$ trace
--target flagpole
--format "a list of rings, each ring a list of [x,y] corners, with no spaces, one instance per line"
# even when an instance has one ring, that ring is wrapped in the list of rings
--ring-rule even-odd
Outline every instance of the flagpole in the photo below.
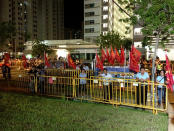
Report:
[[[126,61],[126,50],[125,48],[125,52],[124,63],[124,73],[125,75],[125,71]],[[124,76],[124,78],[125,78],[125,77]]]
[[[44,68],[45,66],[45,57],[46,53],[45,55],[45,49],[44,52]]]

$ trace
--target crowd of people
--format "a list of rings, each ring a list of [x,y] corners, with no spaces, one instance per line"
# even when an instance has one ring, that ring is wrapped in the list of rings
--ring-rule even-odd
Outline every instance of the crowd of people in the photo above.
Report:
[[[148,84],[144,83],[150,80],[150,77],[149,72],[152,71],[148,68],[152,68],[152,58],[148,61],[143,57],[140,62],[140,72],[136,74],[136,77],[137,81],[141,82],[141,85],[137,86],[136,90],[137,94],[137,104],[142,104],[146,105],[147,99],[147,85]],[[156,72],[156,78],[155,82],[159,84],[157,88],[158,105],[162,103],[162,99],[166,98],[165,97],[166,88],[162,85],[166,84],[165,71],[164,72],[165,66],[161,62],[159,58],[158,56],[155,62]],[[45,75],[45,68],[47,68],[44,63],[44,60],[40,58],[36,58],[38,59],[30,59],[26,61],[27,64],[25,68],[29,70],[28,72],[29,74],[33,74],[34,76],[39,75]],[[10,71],[10,65],[12,66],[16,66],[22,69],[24,62],[22,59],[10,59],[8,63],[3,59],[1,62],[2,71],[4,79],[9,79],[11,78]],[[104,69],[103,72],[99,71],[98,75],[99,77],[103,77],[105,81],[101,85],[104,89],[104,99],[109,99],[107,94],[109,93],[110,95],[111,100],[112,98],[112,88],[111,84],[108,80],[114,77],[108,72],[107,73],[107,69]],[[80,81],[80,85],[79,90],[81,90],[85,89],[86,83],[87,73],[85,72],[90,69],[88,65],[84,64],[76,63],[76,70],[81,70],[81,72],[79,75]],[[61,57],[52,59],[49,60],[50,65],[49,68],[63,69],[65,69],[69,68],[67,60]],[[42,77],[39,78],[40,84],[40,86],[43,86],[43,81],[44,81]],[[146,72],[146,69],[150,70]],[[41,90],[41,87],[38,88]]]

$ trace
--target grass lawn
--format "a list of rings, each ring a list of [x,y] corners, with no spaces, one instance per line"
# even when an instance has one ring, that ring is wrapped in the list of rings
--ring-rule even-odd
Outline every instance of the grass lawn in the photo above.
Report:
[[[59,99],[49,98],[34,96],[29,96],[20,94],[12,93],[2,93],[1,91],[0,95],[3,98],[0,98],[0,131],[22,131],[26,130],[41,131],[59,131],[63,130],[68,131],[75,130],[73,131],[90,130],[98,131],[96,130],[107,131],[111,130],[116,131],[167,131],[168,123],[168,118],[166,114],[161,113],[157,115],[153,115],[152,112],[148,111],[136,110],[132,108],[123,107],[115,108],[111,105],[104,104],[88,103],[84,103],[71,101],[67,101]]]

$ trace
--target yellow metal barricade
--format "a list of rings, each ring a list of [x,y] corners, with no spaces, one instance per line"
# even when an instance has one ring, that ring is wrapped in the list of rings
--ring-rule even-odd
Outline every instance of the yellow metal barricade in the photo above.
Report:
[[[153,113],[157,113],[157,111],[167,111],[167,101],[168,91],[165,85],[154,83],[150,81],[146,82],[139,82],[134,79],[107,78],[90,76],[90,71],[87,78],[79,78],[80,71],[72,70],[66,70],[60,71],[59,69],[57,73],[64,76],[46,75],[37,75],[21,74],[14,76],[10,79],[8,83],[8,87],[16,87],[16,89],[23,89],[27,92],[34,92],[41,95],[53,96],[57,97],[66,98],[70,98],[82,100],[92,101],[96,102],[107,103],[115,105],[122,105],[136,107],[145,109],[149,109],[153,111]],[[52,72],[53,75],[56,72]],[[2,79],[0,82],[4,82]]]
[[[62,97],[69,98],[73,98],[75,96],[74,92],[73,81],[74,83],[73,78],[74,77],[65,77],[53,76],[49,76],[39,75],[36,77],[37,87],[36,89],[38,94],[51,96]]]

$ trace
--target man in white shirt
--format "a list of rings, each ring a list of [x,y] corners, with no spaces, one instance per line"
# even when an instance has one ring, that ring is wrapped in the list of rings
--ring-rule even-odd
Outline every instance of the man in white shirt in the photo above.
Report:
[[[105,67],[104,72],[101,76],[103,77],[104,93],[104,99],[107,100],[113,99],[112,98],[112,86],[110,82],[108,81],[111,80],[112,76],[112,75],[108,73],[106,68]],[[109,98],[110,95],[110,99]]]

